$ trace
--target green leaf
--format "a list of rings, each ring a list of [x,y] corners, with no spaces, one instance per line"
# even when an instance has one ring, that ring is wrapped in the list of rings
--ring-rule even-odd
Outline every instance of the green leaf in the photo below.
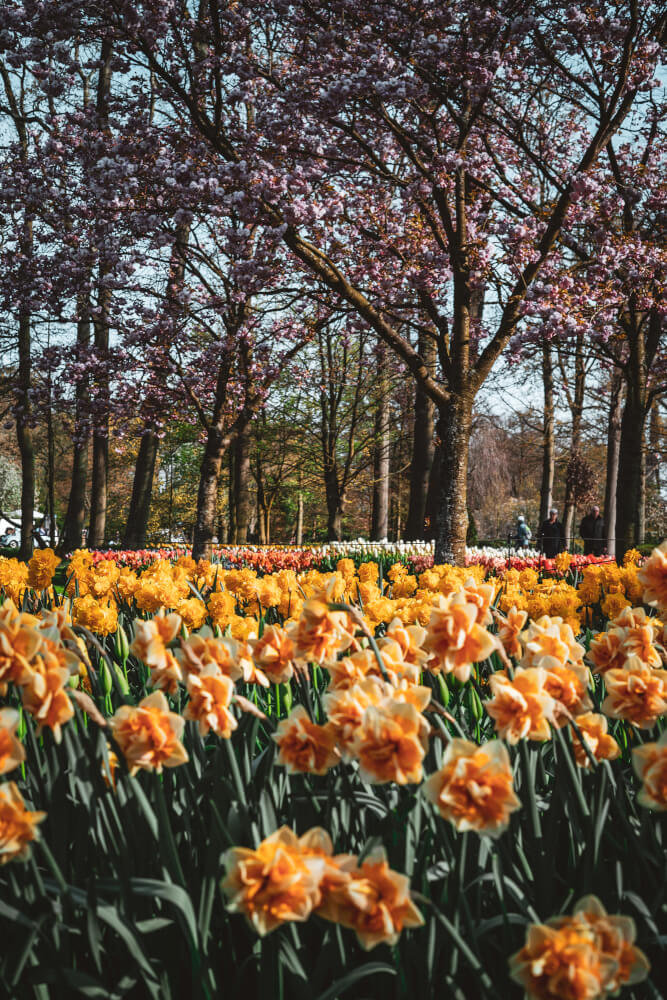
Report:
[[[370,962],[348,973],[334,982],[333,984],[317,997],[317,1000],[337,1000],[346,991],[361,980],[371,976],[385,974],[395,976],[398,970],[385,963],[375,962]]]

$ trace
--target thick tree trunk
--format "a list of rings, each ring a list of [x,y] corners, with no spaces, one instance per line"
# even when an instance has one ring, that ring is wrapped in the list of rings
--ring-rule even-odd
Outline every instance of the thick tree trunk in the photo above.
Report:
[[[85,516],[86,493],[88,473],[88,458],[90,438],[87,409],[88,399],[88,389],[87,380],[79,379],[76,384],[75,395],[74,439],[72,472],[68,504],[59,549],[61,553],[68,553],[82,546]],[[83,363],[90,344],[90,321],[88,296],[81,296],[77,304],[78,312],[76,357],[79,364]]]
[[[373,468],[373,494],[371,537],[374,541],[388,538],[389,526],[390,446],[390,416],[388,380],[386,376],[384,352],[378,352],[378,376],[375,421],[375,438]]]
[[[211,559],[216,519],[218,486],[221,463],[228,446],[228,440],[223,437],[219,429],[210,426],[208,433],[204,454],[201,465],[197,502],[197,518],[195,526],[193,544],[193,558],[197,560],[201,558]]]
[[[235,494],[236,527],[235,538],[236,544],[244,545],[247,541],[250,506],[249,488],[250,468],[250,445],[247,427],[239,433],[235,443],[235,478],[234,482]]]
[[[614,375],[611,381],[607,441],[606,480],[605,489],[604,514],[606,537],[606,546],[608,554],[614,556],[616,551],[616,525],[617,493],[619,469],[619,456],[621,432],[621,414],[623,394],[623,383],[620,375]]]
[[[616,530],[616,558],[621,561],[626,551],[638,543],[637,532],[638,513],[641,499],[642,458],[645,416],[645,410],[634,386],[628,385],[621,423],[620,447],[618,473],[619,490],[617,497]]]
[[[429,485],[434,458],[434,437],[435,407],[433,401],[424,391],[421,384],[417,382],[415,392],[414,424],[410,478],[409,506],[404,536],[409,540],[419,540],[426,537],[426,522]],[[435,375],[437,357],[437,345],[434,337],[424,337],[420,339],[419,351],[430,374]]]
[[[35,491],[35,458],[30,424],[31,416],[30,394],[31,382],[31,325],[29,313],[23,312],[19,315],[18,350],[18,392],[16,420],[17,439],[21,460],[21,537],[19,559],[26,560],[32,555],[33,540]]]
[[[103,548],[105,542],[108,477],[108,412],[105,419],[101,417],[93,435],[93,451],[91,491],[90,517],[87,547],[91,549]]]
[[[324,474],[325,486],[325,494],[327,510],[327,540],[342,540],[342,534],[343,497],[340,490],[338,472],[334,462],[325,462]]]
[[[235,487],[236,466],[235,457],[235,450],[233,447],[229,449],[229,473],[228,496],[228,539],[230,544],[236,544],[236,518]]]
[[[450,563],[464,566],[468,520],[467,509],[467,476],[469,444],[472,426],[472,394],[452,395],[451,401],[440,409],[437,429],[438,437],[441,443],[441,484],[435,553],[435,564]]]
[[[122,546],[126,549],[135,550],[144,548],[146,544],[146,536],[159,442],[157,434],[147,430],[142,437],[135,467],[132,494]]]
[[[426,507],[426,522],[424,532],[424,538],[432,540],[436,538],[437,532],[439,501],[442,488],[442,445],[436,432],[434,444],[433,459],[429,479]]]
[[[643,545],[645,541],[646,523],[646,496],[647,474],[647,457],[646,436],[643,432],[641,443],[638,506],[637,512],[636,533],[636,539],[637,545]]]
[[[547,342],[542,349],[542,369],[544,396],[543,428],[542,470],[540,497],[540,524],[547,520],[549,511],[552,506],[553,500],[554,469],[555,461],[555,418],[553,361],[551,351],[551,347]]]

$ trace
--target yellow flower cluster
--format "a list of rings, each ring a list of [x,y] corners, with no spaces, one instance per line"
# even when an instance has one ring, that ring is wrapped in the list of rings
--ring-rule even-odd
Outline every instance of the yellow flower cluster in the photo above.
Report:
[[[599,605],[605,618],[613,618],[626,607],[640,603],[642,599],[642,586],[637,565],[634,561],[630,561],[622,568],[611,562],[586,566],[582,572],[582,579],[576,591],[583,609],[582,621],[590,622],[591,618],[590,608],[594,605]]]

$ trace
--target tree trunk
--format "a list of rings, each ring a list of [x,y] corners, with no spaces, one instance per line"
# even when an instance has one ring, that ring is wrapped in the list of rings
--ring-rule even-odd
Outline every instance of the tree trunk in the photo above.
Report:
[[[229,473],[228,496],[228,507],[229,511],[228,518],[228,539],[230,544],[236,544],[236,522],[235,483],[236,471],[235,448],[229,448]]]
[[[267,519],[267,515],[263,485],[261,469],[261,463],[258,461],[256,480],[257,486],[257,515],[259,542],[260,545],[267,545],[267,533],[266,529]]]
[[[441,481],[435,553],[435,564],[449,563],[464,566],[468,520],[467,511],[467,475],[469,444],[472,427],[472,394],[452,394],[451,401],[440,409],[437,430],[441,446]]]
[[[646,492],[647,470],[647,458],[646,435],[642,432],[640,459],[639,490],[638,506],[637,511],[636,540],[637,545],[643,545],[645,541],[646,515]]]
[[[149,412],[144,422],[144,427],[134,475],[132,496],[124,536],[124,547],[128,549],[139,549],[145,546],[147,529],[159,443],[158,431],[162,423],[159,417],[149,411],[154,407],[150,394],[151,387],[150,382],[148,400]],[[171,253],[169,274],[166,288],[164,314],[165,318],[178,317],[182,311],[178,295],[183,288],[185,269],[185,254],[190,234],[190,222],[181,224],[176,227]],[[155,373],[153,378],[159,378],[159,373]]]
[[[219,428],[209,427],[205,449],[200,470],[200,478],[197,501],[197,518],[195,526],[193,544],[193,558],[197,560],[202,558],[211,559],[216,519],[218,486],[221,463],[229,443],[223,437]]]
[[[235,539],[236,543],[242,545],[247,542],[248,526],[250,511],[249,483],[250,469],[250,443],[246,426],[239,434],[235,443],[235,484],[236,535]]]
[[[91,489],[90,520],[87,547],[91,549],[103,548],[105,539],[106,527],[108,472],[108,411],[105,417],[101,417],[93,435],[93,455]]]
[[[333,461],[328,460],[325,452],[324,478],[325,484],[325,494],[327,510],[327,540],[342,540],[342,517],[343,499],[339,484],[339,479],[337,467]]]
[[[122,546],[126,549],[135,550],[144,548],[146,544],[146,536],[159,442],[157,434],[147,430],[142,436],[134,473],[132,494]]]
[[[90,435],[87,410],[88,398],[88,390],[87,379],[77,379],[75,391],[74,443],[71,481],[68,504],[59,550],[63,554],[70,552],[82,546],[85,517],[86,492],[88,473],[88,458]],[[81,295],[77,304],[78,315],[77,330],[76,361],[80,366],[84,363],[90,342],[90,326],[89,301],[87,296]]]
[[[373,468],[373,492],[371,538],[375,540],[387,539],[389,530],[389,495],[390,473],[390,422],[389,389],[385,366],[386,362],[383,351],[378,352],[378,374],[375,422],[375,438]]]
[[[30,391],[31,385],[31,328],[30,315],[25,311],[19,315],[18,353],[19,358],[18,369],[18,403],[16,417],[17,440],[21,459],[21,540],[19,554],[20,559],[27,560],[31,557],[33,548],[34,509],[35,497],[35,460],[30,423],[31,417]]]
[[[426,508],[426,522],[424,532],[424,538],[434,540],[437,535],[438,514],[440,497],[442,489],[442,474],[443,462],[442,445],[437,432],[434,444],[433,459],[429,479]]]
[[[342,506],[340,498],[334,499],[330,499],[327,495],[327,511],[328,515],[327,524],[327,541],[338,541],[342,540]]]
[[[47,418],[47,488],[49,528],[49,541],[50,547],[55,549],[56,539],[55,491],[55,441],[51,400],[51,384],[49,375],[49,389]]]
[[[303,494],[301,489],[299,489],[297,499],[297,512],[296,519],[295,542],[296,546],[301,546],[303,542],[304,504],[303,499]]]
[[[112,294],[103,281],[111,271],[111,265],[100,259],[98,289],[98,315],[94,322],[94,340],[98,363],[96,394],[97,411],[93,433],[93,460],[88,548],[102,548],[105,544],[108,478],[109,392],[108,352],[109,348],[109,316]],[[100,66],[98,78],[96,109],[100,128],[107,128],[108,108],[111,80],[112,44],[110,38],[105,38],[101,45]]]
[[[419,540],[427,537],[426,522],[429,485],[434,459],[434,438],[435,406],[430,397],[424,392],[421,383],[417,382],[415,392],[413,441],[410,471],[410,487],[408,512],[405,530],[406,540]],[[435,338],[423,336],[420,340],[419,350],[430,373],[435,374],[437,358],[437,347]]]
[[[617,497],[616,530],[616,558],[621,561],[626,551],[637,545],[637,529],[638,513],[641,497],[642,457],[645,415],[644,408],[634,386],[628,385],[621,423],[618,475],[618,482],[620,486]]]
[[[606,547],[609,555],[614,556],[616,551],[616,519],[620,440],[621,434],[621,413],[623,394],[623,385],[621,376],[616,374],[612,377],[609,410],[607,445],[606,476],[604,510],[606,538]]]
[[[555,462],[555,421],[553,361],[551,351],[551,347],[547,342],[542,349],[542,369],[544,396],[543,442],[541,491],[540,492],[540,526],[548,517],[549,511],[553,503],[554,466]]]
[[[572,424],[570,453],[571,459],[575,459],[579,456],[581,445],[581,436],[585,383],[584,340],[583,333],[579,333],[577,337],[575,355],[575,376],[574,393],[571,405]],[[576,507],[576,498],[574,490],[574,483],[569,476],[566,483],[563,518],[563,522],[566,544],[569,548],[572,540]]]

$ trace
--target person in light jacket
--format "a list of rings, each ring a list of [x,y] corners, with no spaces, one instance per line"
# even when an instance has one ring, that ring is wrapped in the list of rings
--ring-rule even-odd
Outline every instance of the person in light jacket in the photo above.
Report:
[[[517,545],[518,548],[528,548],[532,535],[531,531],[525,520],[524,515],[519,515],[517,519],[516,535]]]

